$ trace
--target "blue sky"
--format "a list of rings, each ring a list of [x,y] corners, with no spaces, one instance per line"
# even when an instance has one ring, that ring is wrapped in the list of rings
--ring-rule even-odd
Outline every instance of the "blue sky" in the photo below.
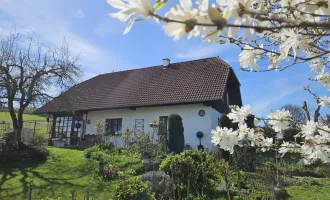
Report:
[[[236,47],[229,44],[223,45],[212,45],[203,43],[200,38],[188,40],[185,38],[179,41],[174,41],[162,32],[162,25],[151,21],[145,21],[136,23],[129,34],[125,36],[121,35],[126,25],[107,17],[107,13],[115,11],[103,0],[0,0],[0,36],[10,32],[15,26],[16,32],[34,33],[45,43],[54,46],[59,46],[65,37],[73,53],[80,54],[80,62],[86,75],[81,79],[87,79],[101,73],[151,66],[161,64],[163,58],[170,58],[172,62],[177,62],[209,57],[218,56],[233,67],[242,85],[241,87],[243,103],[251,105],[254,112],[259,115],[266,115],[270,109],[277,109],[288,103],[301,105],[302,100],[307,99],[313,108],[316,104],[307,92],[303,91],[302,86],[311,84],[311,82],[306,79],[312,75],[307,65],[297,65],[283,72],[255,73],[241,72],[239,68],[238,55],[240,50]],[[311,88],[320,95],[326,95],[326,90],[314,84]]]

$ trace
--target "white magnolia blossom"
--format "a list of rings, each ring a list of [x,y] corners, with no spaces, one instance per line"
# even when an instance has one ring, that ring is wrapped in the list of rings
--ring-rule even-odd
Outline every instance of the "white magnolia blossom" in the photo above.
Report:
[[[330,91],[330,74],[327,72],[323,73],[320,73],[322,74],[316,76],[316,80],[324,87],[327,87]]]
[[[265,37],[264,40],[254,40],[240,43],[245,45],[244,49],[253,44],[254,46],[250,52],[245,51],[241,54],[240,59],[243,68],[258,69],[257,61],[261,55],[267,55],[271,64],[268,68],[278,70],[279,66],[286,58],[293,57],[295,61],[303,52],[307,55],[318,55],[323,50],[318,47],[314,48],[315,40],[310,37],[319,34],[326,33],[325,30],[309,29],[310,33],[306,33],[305,28],[284,28],[274,32],[267,29],[275,26],[296,25],[298,26],[300,21],[315,22],[320,23],[322,18],[315,15],[325,15],[330,12],[329,2],[321,0],[312,0],[308,1],[296,0],[271,1],[259,0],[215,0],[212,2],[208,0],[179,0],[179,5],[173,5],[163,17],[157,14],[155,10],[159,5],[154,9],[150,0],[107,0],[110,5],[120,11],[109,15],[123,22],[130,20],[124,33],[128,33],[134,23],[138,17],[160,20],[165,23],[163,29],[167,35],[172,36],[176,40],[187,34],[188,38],[200,36],[207,42],[220,42],[219,36],[222,35],[229,38],[241,37],[240,27],[244,27],[246,41],[252,39],[255,35]],[[315,72],[324,67],[323,62],[318,58],[310,60],[311,66]],[[271,50],[264,50],[278,46],[277,53],[274,59],[275,54],[271,54]],[[269,13],[264,19],[260,19],[265,13]],[[263,30],[257,30],[253,27],[263,27]],[[268,43],[267,47],[262,43]],[[263,48],[256,48],[263,45]]]
[[[233,20],[233,24],[240,25],[250,25],[253,20],[250,16],[242,13],[243,9],[245,11],[254,10],[252,6],[251,5],[255,2],[257,1],[253,0],[235,0],[237,1],[229,0],[217,0],[217,4],[224,10],[223,13],[224,18],[227,20],[231,17]],[[237,33],[239,29],[235,27],[230,27],[228,31],[228,36],[230,37],[234,37]],[[253,29],[245,29],[246,38],[250,39],[251,38],[254,31]]]
[[[262,142],[262,146],[261,151],[264,152],[268,150],[272,147],[273,147],[273,138],[264,138],[264,140]]]
[[[317,127],[319,126],[316,122],[312,122],[308,121],[307,124],[302,127],[302,132],[305,139],[305,143],[301,146],[301,154],[303,155],[305,164],[310,164],[318,160],[320,160],[325,163],[326,163],[330,162],[330,152],[329,145],[326,144],[330,142],[330,130],[328,126]]]
[[[318,104],[321,105],[322,107],[326,107],[330,108],[330,97],[326,96],[322,96],[324,97],[320,97],[319,100],[320,103]]]
[[[295,59],[299,54],[299,49],[302,50],[306,50],[309,46],[309,42],[308,38],[300,34],[297,34],[294,30],[290,29],[292,30],[283,30],[279,35],[282,41],[282,43],[280,46],[280,50],[282,54],[280,57],[282,59],[287,57],[291,49],[293,51],[294,57]]]
[[[283,130],[287,129],[291,122],[291,117],[292,117],[289,111],[287,111],[284,109],[280,110],[276,110],[275,112],[271,112],[268,116],[269,121],[268,121],[271,126],[272,124],[272,128],[276,131],[274,132],[279,132]]]
[[[215,7],[215,4],[211,4],[213,5],[208,9],[206,13],[202,10],[203,11],[198,14],[200,14],[197,18],[197,23],[210,24],[214,23],[218,24],[218,27],[210,27],[198,26],[197,28],[200,32],[204,41],[205,41],[209,43],[215,42],[213,43],[219,43],[219,37],[222,33],[222,35],[227,35],[227,31],[223,27],[221,30],[220,26],[224,26],[226,23],[226,19],[223,18],[223,14],[219,9]],[[204,0],[205,3],[208,0]]]
[[[198,11],[197,9],[193,8],[191,0],[180,0],[180,5],[176,5],[170,9],[170,11],[166,13],[165,17],[169,19],[178,21],[187,22],[188,24],[172,22],[166,23],[163,28],[163,29],[168,36],[170,36],[174,37],[174,41],[179,39],[186,34],[188,34],[188,38],[195,36],[195,37],[199,35],[200,34],[196,26],[193,25],[194,22],[196,22]]]
[[[246,106],[242,106],[241,108],[237,106],[232,106],[231,108],[231,112],[227,115],[229,119],[230,119],[235,123],[244,124],[247,119],[248,116],[252,114],[250,109],[250,105],[248,103]]]
[[[238,131],[237,129],[238,135],[238,136],[240,139],[244,139],[249,137],[251,134],[254,135],[254,129],[249,128],[247,125],[248,124],[243,123],[245,124],[239,124],[238,127]]]
[[[300,145],[295,143],[287,142],[284,141],[281,145],[279,149],[278,148],[279,155],[280,153],[282,158],[286,153],[299,153],[300,151]]]
[[[136,19],[135,14],[141,15],[143,17],[148,17],[152,11],[152,7],[150,1],[148,0],[132,0],[128,1],[120,0],[107,0],[108,4],[109,4],[113,7],[120,10],[116,13],[110,13],[109,16],[118,19],[123,22],[125,22],[131,18],[131,19],[128,23],[127,27],[124,32],[124,34],[127,34],[130,30]]]
[[[313,163],[318,160],[320,160],[324,163],[329,163],[330,161],[330,150],[328,145],[319,144],[315,144],[308,142],[301,146],[301,152],[304,157],[303,162],[308,165]]]
[[[330,130],[329,126],[325,125],[323,126],[321,126],[318,131],[322,138],[323,138],[323,142],[330,142]]]
[[[303,137],[308,140],[309,139],[314,138],[314,135],[317,130],[318,126],[318,124],[316,122],[312,121],[307,121],[306,124],[305,124],[301,127],[301,131],[302,137]]]
[[[238,145],[240,139],[239,138],[236,131],[233,131],[233,129],[229,129],[225,127],[223,128],[217,127],[216,129],[211,131],[211,141],[214,145],[219,146],[219,148],[223,149],[230,152],[231,155],[234,151],[234,146]]]
[[[252,128],[249,128],[245,123],[243,124],[239,124],[238,126],[237,133],[238,131],[238,136],[240,140],[240,144],[244,144],[243,145],[247,143],[250,146],[262,146],[262,142],[264,141],[264,137],[262,132],[258,131],[256,131]]]
[[[250,68],[251,72],[254,69],[256,69],[258,72],[260,69],[257,64],[257,59],[258,61],[260,57],[263,52],[263,51],[259,49],[255,49],[252,47],[248,45],[245,45],[243,49],[244,49],[239,55],[239,61],[243,69],[244,68]],[[259,47],[262,48],[262,45]]]
[[[323,74],[321,73],[325,71],[324,70],[325,66],[323,61],[319,58],[317,59],[315,59],[311,60],[310,65],[310,66],[312,70],[313,71],[317,74]]]
[[[273,50],[272,51],[267,53],[267,55],[269,58],[269,62],[268,69],[276,69],[276,71],[277,71],[279,67],[278,65],[279,61],[280,61],[279,56],[276,52],[277,51]]]

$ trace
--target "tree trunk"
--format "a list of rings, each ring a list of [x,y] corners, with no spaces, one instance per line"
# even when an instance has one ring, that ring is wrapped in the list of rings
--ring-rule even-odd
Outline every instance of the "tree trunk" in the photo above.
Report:
[[[10,101],[9,99],[8,104],[8,109],[12,120],[12,124],[14,132],[14,134],[13,139],[16,146],[18,146],[18,136],[17,132],[18,128],[17,118],[13,104],[13,101]]]
[[[17,128],[15,132],[17,136],[17,141],[18,143],[22,143],[23,141],[22,142],[22,137],[21,133],[22,135],[23,123],[23,114],[24,110],[21,108],[20,108],[17,114]]]

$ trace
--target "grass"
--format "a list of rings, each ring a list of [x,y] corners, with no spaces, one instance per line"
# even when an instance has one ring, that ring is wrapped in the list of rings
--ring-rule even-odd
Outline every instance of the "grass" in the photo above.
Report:
[[[36,115],[28,114],[24,114],[23,117],[24,121],[46,121],[46,119],[47,118],[43,117]],[[9,113],[7,112],[0,112],[0,121],[11,121],[11,118]]]
[[[110,199],[115,189],[118,180],[110,182],[101,182],[93,179],[92,170],[93,163],[87,160],[83,155],[83,151],[70,149],[57,148],[49,147],[50,155],[46,162],[33,166],[24,166],[12,168],[10,167],[0,167],[0,199],[23,199],[27,199],[29,194],[29,182],[33,181],[32,199],[42,199],[47,197],[52,198],[70,199],[70,193],[73,189],[76,191],[79,199],[85,199],[87,189],[90,188],[90,196],[96,199]],[[136,160],[136,158],[130,158],[126,156],[121,156],[122,162]],[[129,168],[128,164],[124,165]]]
[[[309,178],[312,180],[312,184],[302,186],[290,186],[285,188],[288,192],[290,196],[289,200],[329,200],[330,198],[330,192],[329,194],[330,188],[330,180],[325,178],[321,179],[317,179]],[[316,183],[318,184],[313,184],[313,182]]]

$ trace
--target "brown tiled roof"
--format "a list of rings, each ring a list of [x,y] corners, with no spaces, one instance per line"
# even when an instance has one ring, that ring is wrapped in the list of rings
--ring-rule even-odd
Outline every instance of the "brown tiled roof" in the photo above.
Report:
[[[36,113],[71,112],[77,110],[93,110],[145,106],[169,104],[174,104],[220,100],[223,96],[229,74],[233,72],[229,65],[217,57],[203,59],[176,63],[172,63],[165,69],[161,66],[156,66],[144,68],[117,72],[99,75],[89,80],[83,82],[71,88],[36,111]]]

